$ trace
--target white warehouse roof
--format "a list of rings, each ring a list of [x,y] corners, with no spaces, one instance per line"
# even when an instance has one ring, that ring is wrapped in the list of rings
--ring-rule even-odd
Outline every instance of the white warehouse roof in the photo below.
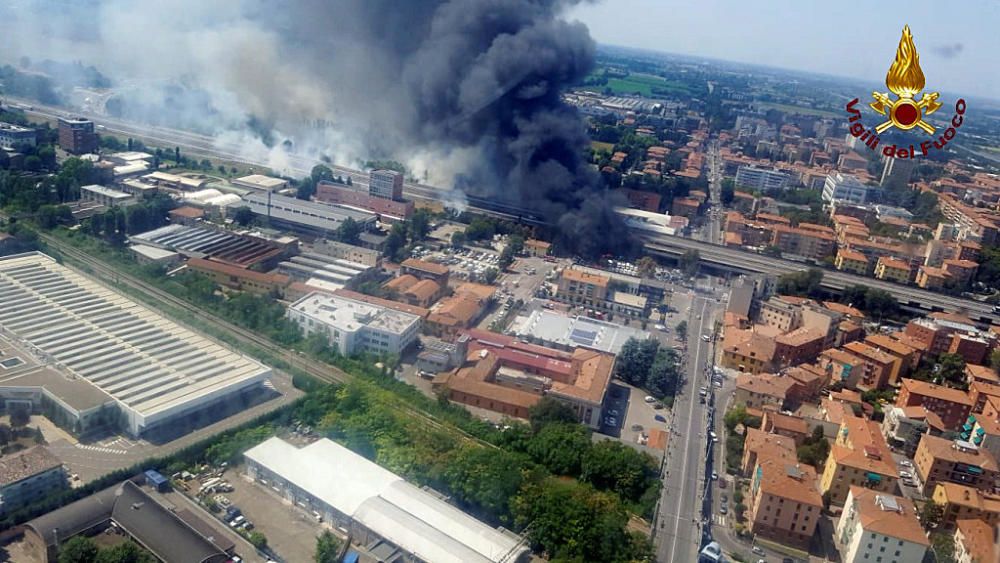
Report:
[[[519,538],[513,534],[506,534],[483,523],[444,501],[408,483],[398,476],[333,441],[322,439],[300,449],[277,437],[273,437],[246,452],[246,459],[256,463],[365,526],[402,549],[415,554],[423,560],[438,563],[495,563],[502,560],[515,561],[528,549],[519,545]]]
[[[109,395],[123,406],[129,418],[129,429],[135,434],[152,425],[263,381],[271,373],[268,368],[197,334],[59,264],[41,252],[0,257],[0,328],[23,342],[44,359],[56,362]]]

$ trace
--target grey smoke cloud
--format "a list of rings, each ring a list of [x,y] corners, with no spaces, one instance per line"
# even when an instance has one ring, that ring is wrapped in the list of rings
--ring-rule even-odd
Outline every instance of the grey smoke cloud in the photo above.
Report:
[[[425,166],[431,178],[480,195],[514,201],[556,223],[573,246],[588,255],[624,244],[628,233],[609,210],[618,203],[602,192],[598,178],[580,156],[588,141],[582,119],[560,101],[560,91],[592,69],[595,45],[584,25],[565,21],[560,14],[579,0],[305,0],[290,2],[259,0],[174,0],[169,3],[115,0],[11,0],[0,8],[0,55],[13,61],[25,54],[33,59],[80,60],[113,77],[121,93],[113,108],[127,117],[206,131],[246,145],[247,152],[280,163],[282,149],[262,140],[289,141],[298,153],[330,156],[347,165],[372,157],[391,157],[410,163],[418,175]]]
[[[941,45],[932,48],[933,52],[941,57],[949,59],[954,58],[961,54],[964,47],[963,43],[953,43],[955,44]]]

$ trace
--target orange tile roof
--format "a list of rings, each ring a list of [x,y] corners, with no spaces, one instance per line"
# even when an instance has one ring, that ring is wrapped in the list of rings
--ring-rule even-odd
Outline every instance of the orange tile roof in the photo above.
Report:
[[[769,458],[758,462],[755,472],[760,471],[760,479],[759,488],[762,493],[804,504],[819,507],[823,505],[822,497],[818,489],[818,481],[816,471],[812,466],[795,462]]]
[[[494,286],[468,282],[459,285],[454,291],[455,294],[465,294],[473,296],[484,301],[493,297],[496,291]]]
[[[870,361],[881,364],[890,364],[896,361],[896,357],[863,342],[855,341],[844,345],[842,348],[857,356]]]
[[[921,438],[918,449],[925,449],[935,458],[980,467],[987,471],[1000,471],[997,462],[989,451],[985,449],[979,449],[972,451],[966,451],[956,448],[954,441],[924,433]]]
[[[959,389],[945,387],[921,380],[903,378],[901,381],[901,387],[907,390],[913,395],[928,396],[955,403],[971,406],[973,403],[966,392]]]
[[[984,521],[976,519],[960,519],[956,521],[957,531],[961,533],[965,550],[970,556],[971,560],[975,563],[986,563],[1000,560],[1000,549],[995,538],[996,530]]]
[[[838,464],[856,468],[894,478],[900,477],[890,450],[882,434],[878,423],[860,417],[848,416],[842,421],[840,433],[847,431],[846,438],[851,447],[846,447],[835,443],[831,449],[831,454]]]
[[[931,545],[918,519],[915,506],[909,499],[880,492],[858,486],[852,485],[850,489],[850,494],[853,498],[859,521],[865,533],[875,533],[890,537],[925,546]],[[880,503],[881,499],[890,499],[899,510],[884,509]]]
[[[590,284],[597,286],[606,287],[610,281],[610,277],[590,273],[581,270],[567,269],[562,272],[562,277],[567,280]]]
[[[223,263],[208,259],[194,258],[190,258],[187,263],[188,267],[198,271],[216,272],[224,275],[231,276],[241,279],[251,280],[260,283],[278,285],[286,285],[291,282],[289,276],[283,274],[273,273],[264,273]]]
[[[837,253],[838,257],[846,260],[862,262],[868,263],[868,259],[863,253],[845,248],[841,248]]]
[[[875,347],[885,349],[900,356],[906,356],[914,353],[916,350],[905,344],[896,340],[885,334],[877,333],[866,337],[864,341]]]
[[[933,497],[942,498],[946,504],[954,504],[971,508],[983,512],[991,512],[1000,514],[1000,496],[988,493],[975,488],[947,481],[939,481],[935,487]]]
[[[174,216],[195,219],[204,217],[205,210],[189,206],[181,206],[168,212],[169,215]]]
[[[450,271],[448,267],[444,265],[422,260],[410,258],[402,262],[402,266],[437,275],[441,275],[446,274]]]
[[[762,431],[756,428],[747,427],[744,448],[745,452],[756,453],[758,462],[764,459],[780,459],[793,461],[797,459],[795,443],[791,438]]]
[[[597,404],[601,403],[611,377],[616,357],[612,354],[582,348],[578,348],[573,351],[573,362],[575,378],[572,383],[565,383],[558,381],[553,381],[552,392],[588,401]]]
[[[430,299],[440,291],[440,286],[433,281],[428,279],[429,280],[422,280],[405,290],[406,295],[411,295],[421,301],[426,301]]]
[[[800,434],[808,434],[809,430],[807,422],[802,418],[773,411],[766,411],[764,416],[770,426],[776,429],[783,430]]]
[[[468,326],[476,316],[480,313],[482,305],[479,301],[464,294],[462,295],[455,295],[439,302],[438,306],[431,311],[427,318],[429,322],[445,326]]]
[[[827,301],[822,303],[825,308],[832,311],[843,314],[856,319],[862,319],[866,316],[859,310],[851,306],[831,301]]]
[[[966,364],[966,373],[973,379],[1000,383],[1000,374],[995,370],[988,366],[983,366],[972,364]]]
[[[416,277],[410,274],[406,274],[394,278],[383,284],[383,288],[394,290],[400,293],[404,292],[411,287],[417,284],[420,280]]]

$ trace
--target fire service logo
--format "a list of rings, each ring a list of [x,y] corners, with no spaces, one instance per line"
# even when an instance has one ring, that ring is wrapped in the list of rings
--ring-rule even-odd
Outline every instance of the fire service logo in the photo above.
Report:
[[[914,158],[917,151],[925,157],[932,148],[940,150],[955,136],[957,129],[961,126],[966,108],[965,99],[959,99],[955,105],[955,113],[948,128],[934,139],[937,128],[927,122],[924,118],[934,113],[942,107],[938,92],[924,92],[919,99],[915,97],[925,89],[925,78],[919,63],[919,57],[908,24],[903,30],[895,58],[886,75],[886,87],[896,96],[894,100],[889,93],[872,92],[873,101],[867,105],[887,120],[875,127],[874,132],[865,128],[861,121],[861,111],[855,107],[860,102],[857,97],[847,104],[846,110],[850,115],[850,134],[863,142],[871,150],[877,150],[880,140],[878,135],[893,127],[903,131],[919,129],[933,138],[920,142],[916,150],[913,145],[899,147],[895,144],[881,148],[884,156],[900,158]]]

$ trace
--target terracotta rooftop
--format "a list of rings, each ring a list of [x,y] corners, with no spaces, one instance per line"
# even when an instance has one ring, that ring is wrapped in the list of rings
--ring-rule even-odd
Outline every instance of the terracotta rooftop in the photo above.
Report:
[[[843,248],[838,251],[838,257],[846,260],[863,262],[867,262],[868,258],[864,254],[860,252],[844,248]]]
[[[190,258],[187,262],[188,267],[195,270],[214,272],[242,279],[255,281],[259,283],[279,285],[287,285],[290,281],[290,277],[286,275],[277,273],[265,273],[235,266],[213,260],[198,258]]]
[[[786,397],[789,390],[795,383],[794,379],[767,374],[759,374],[755,375],[751,374],[742,373],[737,376],[737,389],[742,389],[754,393],[766,395],[781,399],[783,401]]]
[[[181,206],[168,212],[169,215],[177,217],[189,218],[192,219],[203,218],[205,214],[205,210],[189,206]]]
[[[437,275],[447,274],[449,272],[449,268],[444,265],[422,260],[410,258],[402,262],[402,266]]]
[[[811,465],[790,461],[770,458],[758,461],[755,472],[760,471],[760,490],[764,493],[781,498],[808,505],[819,507],[823,505],[822,497],[818,489],[818,483],[816,471]]]
[[[783,430],[800,434],[808,434],[809,430],[808,425],[804,419],[794,416],[788,415],[773,411],[765,411],[764,418],[765,418],[764,425],[777,430]]]
[[[918,449],[926,449],[934,458],[979,467],[987,471],[1000,471],[997,462],[989,451],[985,449],[964,450],[957,447],[954,441],[927,434],[923,434]]]
[[[410,274],[406,274],[394,278],[383,284],[382,287],[402,293],[411,287],[417,284],[420,280],[416,277]]]
[[[1000,560],[1000,549],[997,544],[996,535],[996,528],[979,519],[960,519],[956,521],[957,530],[962,536],[964,548],[974,563],[986,563]]]
[[[865,317],[864,313],[854,307],[831,301],[826,301],[821,304],[827,309],[857,319],[864,319]]]
[[[844,418],[839,432],[852,447],[847,447],[836,444],[831,447],[831,454],[839,464],[894,478],[900,477],[890,450],[882,434],[878,423],[860,417],[851,416]]]
[[[440,291],[440,286],[432,280],[427,279],[425,280],[421,280],[406,289],[404,293],[407,295],[411,295],[422,301],[426,301],[430,299]]]
[[[896,357],[863,342],[856,341],[844,344],[843,349],[862,358],[881,364],[890,364],[896,361]]]
[[[942,386],[925,381],[906,378],[902,378],[901,383],[902,389],[908,390],[911,395],[918,395],[932,397],[950,402],[971,406],[973,403],[966,392],[961,390]]]
[[[968,507],[983,512],[990,512],[1000,514],[1000,495],[994,495],[972,487],[946,481],[937,482],[934,492],[933,497],[946,503]]]
[[[788,346],[799,346],[825,338],[825,334],[817,328],[801,327],[779,336],[775,340],[776,343]]]
[[[610,277],[593,274],[579,270],[567,269],[562,272],[562,278],[572,281],[605,287],[609,284]]]
[[[915,352],[915,349],[899,341],[895,340],[886,334],[876,333],[866,337],[864,341],[875,347],[885,350],[898,356],[907,356]]]
[[[974,380],[987,381],[996,383],[1000,383],[1000,375],[995,370],[988,366],[983,366],[971,364],[966,364],[966,372],[968,376]]]
[[[865,533],[874,533],[926,546],[931,545],[920,524],[915,506],[909,499],[857,486],[853,484],[850,488],[850,494],[853,498],[854,507],[858,514],[858,519]]]
[[[747,426],[744,447],[745,452],[756,453],[758,461],[774,458],[790,461],[797,461],[795,442],[791,438],[767,432]]]

